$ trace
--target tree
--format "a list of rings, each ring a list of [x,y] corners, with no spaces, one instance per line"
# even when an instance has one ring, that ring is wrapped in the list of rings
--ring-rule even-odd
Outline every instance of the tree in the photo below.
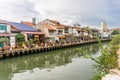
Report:
[[[119,31],[117,30],[113,30],[111,34],[111,35],[115,35],[119,34]]]
[[[9,42],[9,39],[7,38],[0,38],[0,43]]]
[[[25,40],[25,36],[23,34],[19,34],[15,36],[16,43],[17,42],[24,42]]]

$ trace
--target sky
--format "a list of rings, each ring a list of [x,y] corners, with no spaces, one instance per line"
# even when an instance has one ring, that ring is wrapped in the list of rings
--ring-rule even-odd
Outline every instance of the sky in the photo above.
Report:
[[[120,26],[120,0],[2,0],[4,1],[0,1],[0,19],[4,20],[15,21],[19,22],[22,21],[30,21],[35,17],[37,21],[38,22],[42,21],[46,19],[51,19],[59,21],[59,22],[72,25],[72,24],[77,23],[81,24],[82,26],[86,25],[95,27],[99,28],[101,23],[102,22],[106,22],[109,28],[119,28]]]

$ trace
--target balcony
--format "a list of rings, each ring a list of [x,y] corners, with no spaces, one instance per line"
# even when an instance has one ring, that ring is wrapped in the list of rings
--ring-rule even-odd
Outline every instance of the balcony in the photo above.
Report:
[[[57,35],[62,35],[64,33],[57,33]]]

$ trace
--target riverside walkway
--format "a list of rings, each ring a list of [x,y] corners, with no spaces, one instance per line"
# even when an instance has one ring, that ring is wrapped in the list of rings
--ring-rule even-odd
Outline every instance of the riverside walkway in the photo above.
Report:
[[[75,43],[67,44],[62,44],[51,46],[44,46],[32,48],[20,49],[10,50],[12,51],[8,50],[10,51],[4,51],[0,52],[0,59],[5,58],[17,56],[21,56],[27,54],[34,54],[40,52],[50,51],[60,49],[71,47],[76,46],[87,44],[98,43],[98,41],[96,40],[92,40],[90,41],[76,42]],[[103,42],[108,41],[110,41],[110,39],[102,39],[101,41]]]

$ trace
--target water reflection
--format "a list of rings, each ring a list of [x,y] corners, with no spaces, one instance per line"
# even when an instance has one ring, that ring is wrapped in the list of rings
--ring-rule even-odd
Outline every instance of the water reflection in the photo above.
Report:
[[[98,44],[93,44],[91,45],[87,45],[76,47],[64,49],[52,51],[50,52],[45,52],[38,54],[28,55],[20,57],[10,59],[2,60],[0,62],[0,80],[11,80],[13,76],[14,75],[18,73],[21,73],[29,71],[31,73],[35,72],[34,71],[34,69],[40,69],[40,70],[48,68],[49,68],[48,72],[49,71],[57,66],[59,66],[64,65],[64,66],[68,64],[68,63],[72,63],[73,60],[72,59],[81,57],[82,56],[89,55],[93,55],[97,53],[99,49]],[[34,78],[33,80],[35,80]]]

